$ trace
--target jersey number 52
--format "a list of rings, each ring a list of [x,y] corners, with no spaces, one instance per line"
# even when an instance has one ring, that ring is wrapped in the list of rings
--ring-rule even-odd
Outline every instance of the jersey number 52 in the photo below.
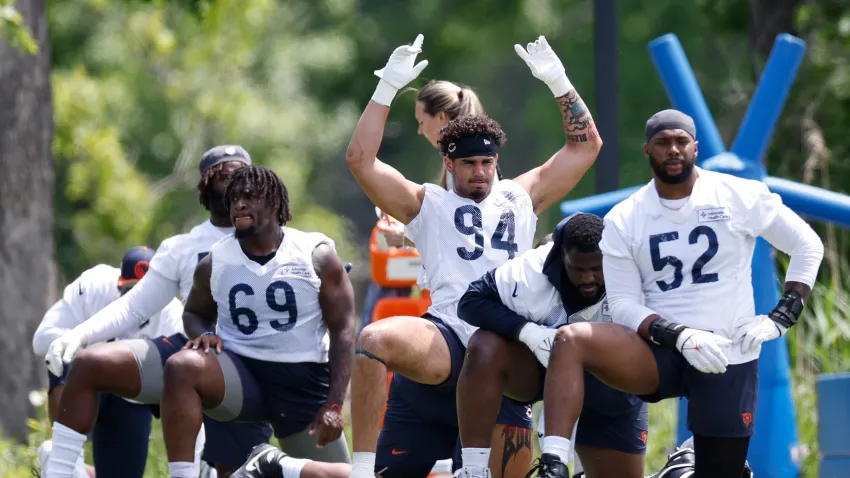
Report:
[[[474,236],[475,248],[471,251],[462,246],[456,249],[457,253],[461,259],[471,261],[477,259],[483,255],[484,247],[483,223],[481,210],[473,205],[465,205],[456,209],[454,217],[454,225],[461,234]],[[499,222],[490,240],[490,246],[495,249],[507,251],[509,259],[513,259],[518,249],[515,239],[515,218],[513,210],[505,210],[501,215]],[[466,226],[467,216],[471,217],[471,225]]]
[[[284,324],[277,320],[272,320],[268,323],[277,331],[286,332],[294,328],[297,318],[297,307],[294,290],[287,282],[280,280],[270,283],[265,292],[266,303],[271,310],[282,313],[288,313],[288,319]],[[248,296],[253,296],[255,292],[251,285],[240,283],[233,286],[229,293],[229,310],[232,321],[235,327],[244,334],[249,335],[256,331],[259,325],[257,314],[251,309],[247,307],[236,307],[237,294],[242,293]],[[281,304],[277,302],[276,294],[278,290],[283,290],[285,302]],[[239,318],[245,317],[249,323],[245,326]]]
[[[673,280],[669,282],[659,280],[655,282],[661,291],[669,291],[679,288],[683,281],[683,262],[676,256],[661,256],[660,247],[662,243],[678,240],[680,234],[676,231],[658,234],[651,235],[649,239],[650,252],[653,269],[659,272],[669,265],[674,267]],[[708,246],[704,253],[697,258],[691,269],[691,276],[693,284],[718,282],[718,273],[703,273],[703,268],[717,254],[719,245],[717,236],[714,230],[707,226],[703,225],[693,229],[688,236],[688,244],[697,245],[701,236],[707,236]]]

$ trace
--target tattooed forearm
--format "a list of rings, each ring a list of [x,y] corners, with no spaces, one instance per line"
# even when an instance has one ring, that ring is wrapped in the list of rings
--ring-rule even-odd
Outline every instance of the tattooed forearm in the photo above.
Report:
[[[583,101],[574,88],[563,96],[556,99],[561,109],[564,122],[564,128],[566,137],[569,142],[582,143],[594,140],[598,134],[592,117]]]

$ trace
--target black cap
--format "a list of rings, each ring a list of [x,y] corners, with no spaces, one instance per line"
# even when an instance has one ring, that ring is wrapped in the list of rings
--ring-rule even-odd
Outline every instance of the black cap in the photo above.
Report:
[[[686,114],[674,109],[666,109],[655,114],[647,120],[645,127],[645,138],[647,142],[656,134],[660,131],[674,129],[680,129],[685,131],[695,139],[696,135],[696,130],[694,122],[692,118]]]
[[[211,167],[224,162],[237,161],[247,164],[252,164],[250,156],[246,150],[240,146],[236,145],[220,145],[212,148],[203,154],[201,159],[199,168],[202,175]]]
[[[127,284],[138,282],[148,271],[150,262],[154,255],[155,251],[147,246],[137,246],[126,252],[121,263],[121,274],[118,283],[118,287],[122,287]]]

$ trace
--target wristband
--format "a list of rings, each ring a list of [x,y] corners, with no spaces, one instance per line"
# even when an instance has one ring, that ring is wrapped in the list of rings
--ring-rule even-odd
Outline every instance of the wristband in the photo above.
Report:
[[[658,317],[651,322],[649,326],[649,334],[652,342],[657,345],[676,350],[676,343],[679,336],[686,326],[668,321],[662,318]]]
[[[390,107],[393,100],[398,90],[398,89],[382,79],[381,78],[371,99],[373,101],[384,106]]]
[[[798,319],[804,308],[804,302],[801,295],[797,291],[791,290],[785,292],[774,309],[769,313],[769,318],[778,324],[788,329],[797,323]]]
[[[336,404],[330,404],[330,410],[337,409],[340,414],[342,414],[342,409],[340,405]]]
[[[204,332],[197,337],[200,337],[206,335],[213,335],[216,333],[213,331],[208,331]]]

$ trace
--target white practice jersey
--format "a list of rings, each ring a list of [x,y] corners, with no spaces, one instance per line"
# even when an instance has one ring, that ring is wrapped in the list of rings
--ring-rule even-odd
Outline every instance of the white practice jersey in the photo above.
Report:
[[[210,247],[218,241],[234,231],[234,227],[216,227],[208,220],[190,229],[189,233],[177,235],[164,240],[160,245],[151,261],[150,268],[166,278],[179,284],[180,299],[185,303],[193,283],[194,271],[199,261],[209,253]]]
[[[495,282],[502,304],[526,319],[539,325],[551,328],[557,328],[564,325],[579,322],[611,322],[612,318],[608,309],[606,297],[603,295],[597,303],[583,309],[574,311],[565,309],[560,293],[543,272],[543,267],[547,257],[554,246],[553,242],[534,249],[529,250],[495,269]]]
[[[120,294],[117,286],[120,275],[120,269],[108,265],[100,264],[86,271],[64,289],[63,297],[50,308],[34,335],[33,343],[36,354],[45,355],[51,342],[67,331],[86,321],[102,309],[119,298]],[[179,300],[174,299],[165,309],[149,318],[138,327],[118,338],[126,339],[133,338],[146,338],[171,335],[183,332],[182,319],[183,307]]]
[[[514,181],[505,179],[495,182],[489,195],[480,204],[433,184],[425,184],[425,196],[419,213],[406,227],[405,232],[415,243],[423,262],[432,302],[428,312],[442,320],[455,331],[465,345],[476,328],[457,318],[457,303],[472,281],[532,247],[537,221],[531,199],[526,190]]]
[[[783,206],[778,195],[771,193],[763,183],[696,168],[699,175],[690,197],[677,211],[662,205],[653,181],[616,206],[605,216],[603,236],[600,246],[605,257],[627,258],[633,261],[639,270],[644,302],[643,306],[665,319],[732,339],[736,324],[755,316],[751,263],[757,237],[772,223]],[[757,358],[758,352],[744,357],[738,344],[723,348],[730,364],[743,363]],[[618,317],[618,309],[612,301],[614,320],[635,329],[638,322],[635,318]],[[614,288],[608,287],[609,296]]]
[[[211,248],[212,268],[210,287],[218,309],[216,332],[228,349],[237,354],[254,359],[273,362],[309,362],[324,363],[328,361],[329,339],[319,300],[321,281],[314,268],[312,256],[315,248],[322,243],[334,247],[333,241],[322,233],[305,232],[285,227],[283,241],[275,256],[263,266],[245,256],[236,237],[231,234]]]

